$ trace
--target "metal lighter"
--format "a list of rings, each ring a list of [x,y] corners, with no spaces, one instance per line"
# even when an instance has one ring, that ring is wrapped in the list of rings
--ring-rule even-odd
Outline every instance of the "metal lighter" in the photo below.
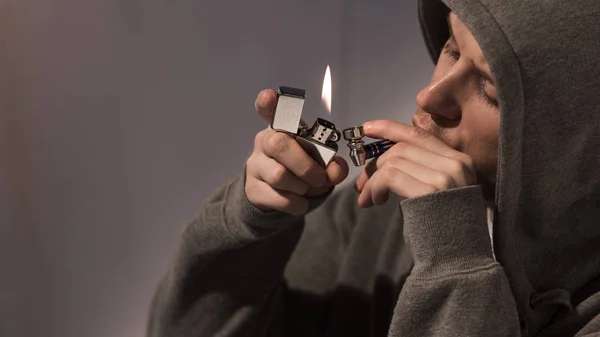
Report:
[[[336,129],[334,124],[322,118],[318,118],[310,128],[302,120],[302,112],[306,95],[305,90],[290,87],[280,86],[278,92],[278,100],[271,123],[271,128],[280,131],[285,132],[293,136],[305,151],[318,163],[323,167],[327,167],[337,152],[338,148],[337,143],[341,138],[340,132]]]

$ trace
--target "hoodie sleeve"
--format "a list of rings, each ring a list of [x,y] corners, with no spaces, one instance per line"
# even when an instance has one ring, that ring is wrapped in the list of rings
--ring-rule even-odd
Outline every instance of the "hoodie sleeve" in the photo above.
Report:
[[[302,234],[304,225],[304,217],[296,217],[280,212],[263,212],[248,201],[244,191],[244,173],[220,188],[208,199],[199,215],[187,224],[182,234],[176,255],[166,275],[159,285],[151,306],[147,331],[149,337],[184,336],[265,336],[282,335],[284,318],[283,309],[284,269]],[[310,208],[314,209],[327,198],[329,194],[310,201]]]
[[[506,276],[502,267],[494,260],[486,222],[486,210],[480,187],[470,186],[436,193],[402,201],[401,206],[404,218],[404,231],[405,241],[411,246],[415,265],[400,294],[395,310],[389,336],[520,336],[520,329],[517,308]]]

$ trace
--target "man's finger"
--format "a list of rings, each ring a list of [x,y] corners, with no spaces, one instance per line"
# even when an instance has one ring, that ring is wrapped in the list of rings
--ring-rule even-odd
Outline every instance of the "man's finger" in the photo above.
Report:
[[[422,129],[390,120],[376,120],[374,121],[370,121],[363,124],[365,135],[372,138],[383,139],[387,139],[397,143],[404,142],[420,146],[428,150],[444,156],[452,158],[457,156],[459,152],[453,149],[436,137]]]
[[[327,167],[326,171],[328,179],[328,183],[321,187],[310,187],[305,196],[312,197],[321,196],[329,191],[332,187],[341,183],[348,176],[349,170],[347,162],[342,158],[338,156],[335,156],[332,161]]]
[[[298,142],[287,134],[282,132],[273,132],[262,138],[261,151],[269,157],[274,159],[302,180],[312,186],[317,187],[321,187],[327,183],[327,175],[325,169],[318,164],[315,160],[310,157],[298,143]]]
[[[255,109],[259,114],[267,123],[271,123],[274,110],[277,104],[277,95],[275,91],[271,89],[265,89],[259,93],[256,99],[255,104]]]
[[[355,184],[355,189],[357,192],[361,192],[365,184],[374,173],[376,172],[377,168],[377,162],[379,158],[376,158],[371,161],[367,163],[364,169],[360,174]]]
[[[282,165],[275,160],[266,156],[263,152],[250,157],[248,160],[247,169],[247,173],[267,183],[271,186],[281,191],[291,192],[301,196],[305,194],[308,190],[309,186]]]
[[[285,212],[294,215],[303,215],[308,209],[308,201],[305,197],[299,196],[293,193],[275,189],[266,183],[255,178],[251,178],[247,180],[246,189],[246,193],[250,202],[258,208],[265,211],[275,210]],[[249,193],[251,189],[255,193]]]
[[[331,162],[326,169],[329,181],[334,185],[340,184],[347,177],[349,172],[349,168],[347,162],[341,157],[335,156]]]
[[[419,178],[425,175],[436,175],[441,173],[452,178],[457,186],[466,186],[474,183],[475,176],[471,177],[471,172],[473,168],[469,167],[459,160],[443,156],[412,144],[401,142],[392,147],[384,154],[378,158],[377,165],[377,170],[388,164],[389,161],[395,160],[400,158],[405,160],[409,163],[413,164],[415,174],[408,172],[423,181],[427,181]]]
[[[436,188],[421,181],[404,172],[393,167],[389,166],[382,170],[378,170],[365,185],[358,199],[359,206],[364,207],[370,207],[374,205],[384,203],[387,199],[390,191],[401,197],[410,198],[418,197],[436,192]]]
[[[373,182],[370,180],[368,180],[361,189],[360,194],[357,200],[359,207],[364,208],[368,208],[373,206],[374,205],[372,199],[370,190],[371,190],[370,186]]]

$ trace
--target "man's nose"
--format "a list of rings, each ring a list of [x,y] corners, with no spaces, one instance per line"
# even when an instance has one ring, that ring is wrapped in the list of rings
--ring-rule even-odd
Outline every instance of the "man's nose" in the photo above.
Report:
[[[439,78],[432,81],[430,85],[426,87],[417,95],[416,102],[419,107],[425,112],[434,115],[450,120],[454,120],[461,117],[461,111],[458,96],[458,91],[461,79],[458,72],[450,71]]]

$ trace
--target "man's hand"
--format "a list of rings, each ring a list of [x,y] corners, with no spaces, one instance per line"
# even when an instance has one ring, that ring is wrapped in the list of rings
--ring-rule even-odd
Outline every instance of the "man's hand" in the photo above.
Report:
[[[308,197],[314,197],[322,195],[329,191],[333,186],[342,182],[348,174],[348,166],[345,160],[336,156],[326,169],[313,160],[290,135],[267,128],[256,135],[254,143],[254,151],[247,161],[245,191],[249,201],[258,208],[266,211],[271,210],[276,210],[295,215],[304,215],[308,209]],[[263,90],[258,96],[255,102],[255,109],[267,122],[271,122],[273,111],[277,102],[277,96],[274,90]]]
[[[393,140],[396,144],[375,160],[369,162],[357,180],[355,187],[361,193],[357,203],[362,207],[369,207],[385,203],[388,199],[390,191],[402,197],[411,198],[449,189],[477,184],[477,175],[472,159],[467,155],[453,149],[434,136],[422,129],[393,121],[379,120],[363,124],[366,137]]]

